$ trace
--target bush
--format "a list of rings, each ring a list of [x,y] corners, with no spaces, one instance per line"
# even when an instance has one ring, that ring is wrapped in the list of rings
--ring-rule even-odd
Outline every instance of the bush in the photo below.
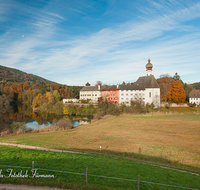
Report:
[[[66,130],[64,129],[69,129],[73,128],[73,124],[70,120],[66,119],[68,120],[64,119],[60,119],[60,120],[56,122],[56,125],[58,129],[63,129]]]
[[[133,110],[133,112],[138,113],[145,113],[146,112],[145,109],[145,104],[143,100],[142,99],[138,99],[134,101],[131,101],[131,107]]]
[[[196,103],[189,103],[188,105],[191,107],[196,107]]]
[[[99,111],[94,117],[94,119],[100,120],[100,118],[101,120],[104,115],[104,112]]]
[[[1,132],[1,137],[6,136],[10,134],[10,131],[8,130],[4,131]]]
[[[125,107],[124,108],[124,113],[130,114],[128,113],[133,113],[133,109],[131,107],[127,106]]]
[[[25,122],[15,122],[15,121],[10,125],[11,133],[15,133],[19,130],[21,131],[24,130],[22,131],[26,130],[27,125],[26,127]]]

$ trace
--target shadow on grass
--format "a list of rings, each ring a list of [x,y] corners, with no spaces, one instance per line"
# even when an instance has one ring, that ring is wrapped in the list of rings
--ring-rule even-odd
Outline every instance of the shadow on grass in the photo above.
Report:
[[[167,186],[161,186],[155,183],[164,184],[171,184],[172,186],[176,186],[194,188],[198,188],[200,184],[199,176],[189,174],[153,166],[149,163],[169,163],[166,159],[147,156],[140,154],[121,153],[106,151],[99,152],[91,150],[75,150],[87,153],[88,154],[78,154],[50,152],[26,149],[22,149],[14,147],[10,147],[0,146],[0,169],[2,177],[0,179],[0,183],[28,184],[28,185],[57,187],[61,188],[76,189],[137,189],[137,183],[138,175],[140,175],[141,183],[141,189],[175,189]],[[34,168],[39,176],[32,179],[32,161],[34,161]],[[88,183],[86,186],[86,168],[88,168]],[[27,171],[28,177],[23,177]],[[52,177],[44,177],[45,175],[54,176]],[[13,177],[10,176],[11,169]],[[151,184],[145,182],[151,182]]]
[[[68,149],[68,150],[77,152],[81,152],[91,154],[95,154],[100,155],[106,157],[106,156],[115,157],[119,159],[128,159],[137,161],[145,163],[152,164],[158,166],[163,166],[169,168],[174,168],[182,170],[186,170],[194,172],[200,175],[200,167],[195,167],[183,164],[182,164],[178,161],[171,161],[164,157],[159,157],[147,155],[142,154],[139,149],[139,153],[121,152],[105,150],[101,150],[85,149]]]

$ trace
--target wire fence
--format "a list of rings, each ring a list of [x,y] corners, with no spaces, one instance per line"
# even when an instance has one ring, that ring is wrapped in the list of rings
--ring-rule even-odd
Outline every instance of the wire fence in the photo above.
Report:
[[[140,185],[143,184],[150,184],[159,186],[170,187],[176,189],[181,189],[196,190],[200,190],[200,189],[188,187],[177,186],[175,185],[165,184],[152,182],[140,180],[140,176],[138,176],[138,179],[127,179],[123,178],[113,177],[98,175],[89,174],[88,168],[86,168],[86,172],[84,173],[73,172],[65,171],[55,170],[40,168],[34,168],[34,160],[32,166],[32,167],[15,166],[7,165],[0,165],[0,167],[15,168],[26,169],[37,170],[52,172],[58,173],[71,174],[76,175],[85,176],[85,184],[88,185],[88,177],[92,177],[108,179],[114,180],[125,181],[133,182],[137,182],[137,186],[138,190],[140,189]],[[0,169],[0,173],[1,175],[1,171]]]

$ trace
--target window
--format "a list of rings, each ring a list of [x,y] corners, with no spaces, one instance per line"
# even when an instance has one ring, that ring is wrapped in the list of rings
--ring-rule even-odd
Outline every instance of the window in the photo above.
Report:
[[[125,94],[120,94],[123,96]]]
[[[124,98],[121,98],[122,101]]]
[[[125,95],[128,96],[128,94]]]
[[[149,96],[151,99],[151,92],[149,92]]]

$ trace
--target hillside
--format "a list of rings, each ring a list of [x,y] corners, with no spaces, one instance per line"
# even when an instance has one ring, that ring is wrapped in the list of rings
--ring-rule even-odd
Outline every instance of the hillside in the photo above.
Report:
[[[31,106],[34,99],[39,93],[43,94],[57,90],[59,92],[61,101],[64,98],[78,98],[80,89],[83,87],[79,86],[70,86],[61,84],[51,81],[47,80],[43,78],[32,74],[28,74],[22,71],[15,69],[3,66],[0,65],[0,111],[5,110],[3,111],[8,111],[10,108],[10,106],[14,106],[21,105]]]
[[[36,82],[40,84],[50,85],[56,82],[50,81],[36,75],[30,74],[28,74],[22,71],[15,69],[3,66],[0,65],[0,81],[9,82],[23,82],[31,82],[36,83]]]
[[[195,89],[200,89],[200,82],[195,82],[197,83],[189,84]]]

